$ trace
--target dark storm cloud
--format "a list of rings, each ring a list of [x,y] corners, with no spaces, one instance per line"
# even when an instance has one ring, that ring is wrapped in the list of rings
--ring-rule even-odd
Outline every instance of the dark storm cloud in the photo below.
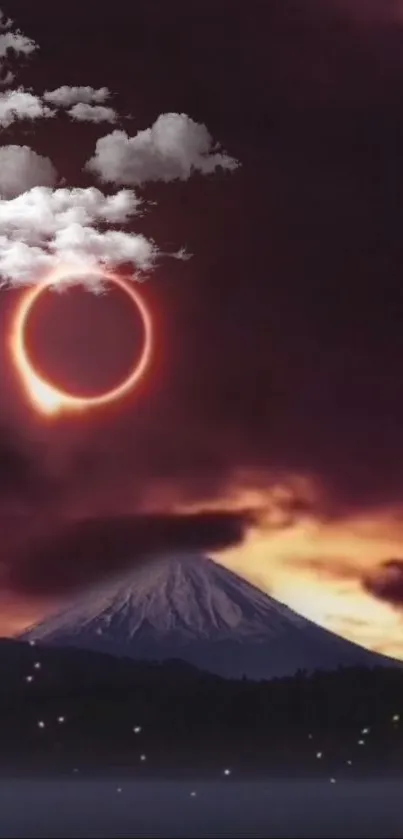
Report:
[[[150,515],[91,520],[86,520],[60,528],[56,535],[29,548],[26,553],[13,561],[8,570],[8,585],[20,593],[59,596],[73,592],[122,570],[150,554],[183,551],[205,551],[222,549],[242,542],[247,529],[254,519],[249,511],[231,513],[218,511],[187,515]]]
[[[378,598],[382,600],[386,601],[396,607],[403,608],[403,559],[390,559],[380,564],[377,569],[364,579],[364,586],[366,590]]]

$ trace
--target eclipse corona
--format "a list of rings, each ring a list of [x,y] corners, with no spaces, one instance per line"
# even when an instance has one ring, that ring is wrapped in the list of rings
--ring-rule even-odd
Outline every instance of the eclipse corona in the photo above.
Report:
[[[87,272],[87,276],[96,276],[115,285],[125,293],[140,315],[144,331],[144,338],[141,356],[127,377],[113,388],[99,395],[88,397],[77,396],[69,393],[48,380],[35,366],[30,358],[26,343],[26,330],[32,310],[44,291],[64,282],[78,272],[65,269],[54,271],[42,281],[24,293],[18,305],[12,326],[11,337],[11,349],[13,360],[27,395],[35,409],[43,414],[54,415],[64,412],[78,412],[101,407],[119,400],[129,394],[137,385],[145,372],[150,360],[152,348],[152,325],[149,312],[141,297],[128,282],[116,275],[102,270]],[[79,277],[84,278],[86,273],[81,272]]]

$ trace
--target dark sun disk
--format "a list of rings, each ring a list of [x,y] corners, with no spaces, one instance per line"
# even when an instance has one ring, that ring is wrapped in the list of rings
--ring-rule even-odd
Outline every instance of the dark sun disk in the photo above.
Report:
[[[73,286],[60,293],[46,288],[30,310],[25,331],[26,346],[31,364],[49,384],[78,398],[91,398],[111,390],[128,377],[140,359],[144,342],[144,326],[141,314],[125,292],[115,284],[108,283],[106,293],[95,295],[81,286]]]

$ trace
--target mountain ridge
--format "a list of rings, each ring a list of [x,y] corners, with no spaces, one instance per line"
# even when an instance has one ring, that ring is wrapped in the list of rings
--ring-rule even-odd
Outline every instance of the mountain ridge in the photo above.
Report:
[[[229,677],[271,678],[291,675],[298,670],[333,669],[343,665],[388,666],[403,666],[401,662],[378,655],[341,638],[300,616],[233,572],[204,556],[171,554],[154,558],[140,564],[126,576],[111,580],[82,595],[67,608],[24,632],[19,638],[57,646],[74,646],[120,656],[146,660],[163,660],[179,658],[205,670]]]

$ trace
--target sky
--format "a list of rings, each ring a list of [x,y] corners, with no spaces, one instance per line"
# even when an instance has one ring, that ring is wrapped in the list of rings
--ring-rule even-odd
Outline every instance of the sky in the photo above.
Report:
[[[0,36],[0,277],[0,533],[0,633],[10,636],[97,580],[130,568],[144,554],[171,550],[204,552],[232,568],[307,617],[367,647],[403,659],[403,399],[401,381],[403,354],[402,230],[403,210],[403,5],[399,2],[312,0],[253,1],[247,10],[235,0],[115,3],[112,9],[72,1],[64,8],[44,0],[3,2],[5,34],[20,31],[26,38],[18,56]],[[33,308],[25,335],[31,358],[44,375],[75,395],[93,396],[116,386],[141,354],[145,328],[134,302],[113,282],[102,295],[91,279],[113,271],[139,293],[152,321],[153,343],[149,364],[139,383],[121,400],[89,410],[40,413],[26,391],[9,342],[24,294],[67,264],[74,280],[62,293],[44,291]]]

